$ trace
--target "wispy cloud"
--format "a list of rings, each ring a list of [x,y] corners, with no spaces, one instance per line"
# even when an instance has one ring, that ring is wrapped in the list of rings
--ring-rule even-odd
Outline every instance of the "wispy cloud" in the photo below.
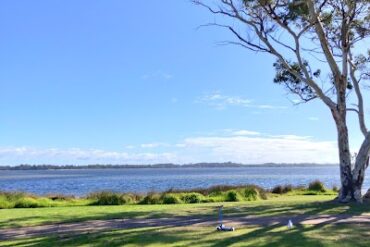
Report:
[[[176,159],[176,155],[172,153],[168,152],[159,153],[151,152],[131,153],[127,152],[111,151],[96,149],[88,149],[72,148],[68,149],[48,148],[16,147],[2,147],[0,150],[0,164],[6,165],[9,164],[31,163],[60,164],[80,164],[103,163],[119,163],[123,164],[128,163],[145,163],[168,162]]]
[[[157,70],[157,71],[151,73],[145,74],[141,76],[141,79],[146,80],[154,79],[158,79],[169,80],[173,78],[173,75],[169,73],[165,72],[161,70]]]
[[[235,136],[256,136],[262,134],[260,133],[255,131],[243,130],[234,130],[236,131],[231,131],[231,134]]]
[[[260,104],[252,103],[254,102],[250,99],[245,98],[240,96],[233,96],[223,95],[219,93],[213,93],[211,94],[207,94],[200,97],[196,100],[196,102],[201,103],[203,103],[215,108],[221,110],[225,109],[230,106],[236,106],[249,108],[264,109],[285,109],[288,107],[275,105],[265,104]]]
[[[194,137],[185,139],[183,143],[183,148],[195,151],[187,151],[191,153],[202,152],[207,155],[208,160],[217,161],[231,161],[255,164],[271,162],[282,163],[302,162],[317,163],[332,163],[337,161],[337,151],[335,142],[327,141],[319,141],[305,137],[289,135],[283,136],[258,136],[254,137],[250,136],[210,137]]]
[[[319,118],[317,117],[309,117],[308,120],[313,121],[319,121]]]
[[[169,147],[170,145],[166,143],[158,142],[154,142],[156,143],[145,143],[140,145],[141,148],[152,148],[165,147]]]
[[[280,135],[273,135],[247,130],[230,130],[217,131],[212,135],[201,135],[189,137],[180,140],[174,144],[160,142],[146,143],[134,146],[126,146],[125,151],[113,151],[97,149],[90,149],[72,148],[68,149],[52,148],[10,147],[0,147],[0,165],[27,163],[36,164],[91,164],[95,163],[106,164],[118,164],[169,163],[220,162],[230,161],[251,164],[256,164],[272,162],[279,163],[299,163],[303,162],[312,163],[332,163],[337,162],[337,149],[335,141],[328,141],[316,140],[312,137],[288,134]]]
[[[218,109],[224,109],[228,106],[237,106],[248,107],[250,106],[252,101],[248,99],[236,96],[228,96],[222,95],[218,93],[214,93],[212,94],[208,94],[201,97],[196,101],[198,102],[208,104],[208,105]]]

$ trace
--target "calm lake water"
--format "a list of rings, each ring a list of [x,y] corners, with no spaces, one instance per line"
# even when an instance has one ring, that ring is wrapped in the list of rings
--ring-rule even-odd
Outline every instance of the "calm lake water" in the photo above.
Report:
[[[11,191],[23,191],[38,194],[61,193],[81,196],[91,192],[105,190],[111,190],[121,192],[136,192],[163,191],[172,188],[187,188],[208,187],[213,185],[226,184],[232,185],[249,184],[254,184],[259,185],[265,188],[270,188],[276,185],[283,184],[306,185],[313,180],[318,179],[324,182],[328,186],[339,185],[339,166],[283,166],[279,167],[257,166],[250,167],[234,168],[156,168],[92,169],[70,170],[14,171],[0,171],[0,190]],[[370,184],[367,179],[364,186],[368,188]]]

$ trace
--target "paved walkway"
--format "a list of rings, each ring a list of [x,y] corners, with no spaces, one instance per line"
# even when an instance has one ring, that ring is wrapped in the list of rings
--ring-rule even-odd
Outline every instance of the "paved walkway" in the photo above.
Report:
[[[123,219],[101,220],[94,220],[72,223],[63,223],[35,226],[16,228],[0,229],[0,240],[8,240],[12,239],[30,237],[50,235],[57,235],[62,236],[97,232],[111,230],[147,227],[162,227],[195,226],[217,226],[218,223],[216,219],[204,217],[197,218],[189,217],[175,217],[173,218],[162,218],[140,219]],[[279,225],[286,225],[289,219],[295,224],[306,224],[310,225],[325,224],[357,223],[370,224],[370,215],[353,215],[339,214],[337,215],[321,215],[313,216],[307,215],[287,216],[247,217],[230,217],[226,220],[223,221],[225,225],[239,226],[252,225],[260,226]]]

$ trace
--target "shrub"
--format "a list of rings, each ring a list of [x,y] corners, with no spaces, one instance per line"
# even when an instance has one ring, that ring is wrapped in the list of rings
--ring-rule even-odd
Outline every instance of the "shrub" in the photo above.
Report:
[[[3,209],[10,208],[14,207],[14,203],[10,202],[7,198],[6,196],[2,195],[0,195],[0,209]]]
[[[202,194],[198,193],[187,193],[182,196],[182,200],[186,203],[199,203],[203,201],[204,200],[204,196]]]
[[[182,203],[182,202],[178,195],[170,193],[166,193],[162,195],[162,200],[163,204],[177,204]]]
[[[293,186],[291,185],[278,185],[272,188],[271,193],[278,194],[284,194],[292,191],[293,190]]]
[[[335,192],[339,192],[339,189],[335,184],[332,188],[333,191]]]
[[[37,205],[37,207],[49,207],[53,206],[53,201],[48,198],[42,197],[43,198],[38,198],[36,199]]]
[[[50,194],[46,196],[48,197],[46,198],[48,198],[54,201],[56,200],[69,201],[75,199],[75,196],[71,195],[55,194]]]
[[[121,205],[126,203],[126,201],[123,196],[122,194],[112,192],[108,191],[103,191],[101,192],[93,193],[88,196],[89,199],[92,199],[97,200],[92,204],[97,205]]]
[[[137,202],[138,197],[132,194],[125,194],[121,195],[121,197],[124,205],[125,204],[133,204]]]
[[[226,201],[234,202],[237,201],[241,201],[241,200],[240,196],[236,190],[231,190],[227,192],[226,197]]]
[[[23,198],[22,198],[16,201],[14,207],[17,208],[35,208],[40,206],[35,199],[29,197],[25,197]]]
[[[161,199],[159,194],[151,193],[148,194],[138,203],[143,204],[159,204],[161,203]]]
[[[249,186],[244,189],[244,196],[247,201],[254,201],[258,199],[259,195],[259,193],[257,189],[251,186]]]
[[[309,190],[321,192],[325,192],[326,190],[326,189],[324,185],[321,181],[317,180],[316,180],[312,182],[311,182],[308,187]]]

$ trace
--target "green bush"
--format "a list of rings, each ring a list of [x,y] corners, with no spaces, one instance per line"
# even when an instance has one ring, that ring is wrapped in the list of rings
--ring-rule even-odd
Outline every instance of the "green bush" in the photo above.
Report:
[[[108,191],[103,191],[101,192],[93,193],[88,196],[89,199],[92,199],[96,201],[91,204],[98,205],[121,205],[126,203],[126,201],[122,194],[117,193]]]
[[[259,195],[259,193],[257,189],[251,186],[244,188],[244,196],[247,201],[254,201],[258,199]]]
[[[231,191],[227,191],[226,196],[226,201],[234,202],[237,201],[241,201],[241,200],[240,196],[236,190],[229,190]]]
[[[339,192],[339,189],[335,184],[332,189],[334,192]]]
[[[35,208],[40,206],[37,201],[36,199],[28,197],[24,197],[16,201],[14,207],[17,208]]]
[[[151,193],[148,194],[138,203],[143,204],[160,204],[162,202],[161,198],[159,194]]]
[[[37,207],[49,207],[53,206],[53,201],[48,198],[42,197],[43,198],[38,198],[36,199],[37,205]]]
[[[123,203],[124,204],[133,204],[137,202],[138,200],[137,201],[137,196],[136,196],[132,194],[124,194],[122,195],[121,195]]]
[[[317,180],[316,180],[312,182],[311,182],[308,187],[308,189],[312,191],[325,192],[326,190],[325,186],[324,185],[321,181]]]
[[[163,204],[178,204],[182,203],[181,198],[180,200],[179,195],[174,194],[170,193],[166,193],[162,195],[162,200]]]
[[[56,200],[61,201],[71,201],[77,198],[74,197],[76,196],[71,195],[55,194],[50,194],[46,196],[48,197],[47,198],[51,199],[49,200],[58,201]]]
[[[6,196],[2,195],[0,195],[0,209],[3,209],[10,208],[14,207],[14,203],[10,202],[7,198]]]
[[[186,203],[199,203],[203,201],[204,200],[204,196],[202,194],[198,193],[187,193],[182,196],[182,200]]]
[[[278,194],[284,194],[292,191],[293,190],[293,186],[291,185],[278,185],[272,188],[271,193]]]

